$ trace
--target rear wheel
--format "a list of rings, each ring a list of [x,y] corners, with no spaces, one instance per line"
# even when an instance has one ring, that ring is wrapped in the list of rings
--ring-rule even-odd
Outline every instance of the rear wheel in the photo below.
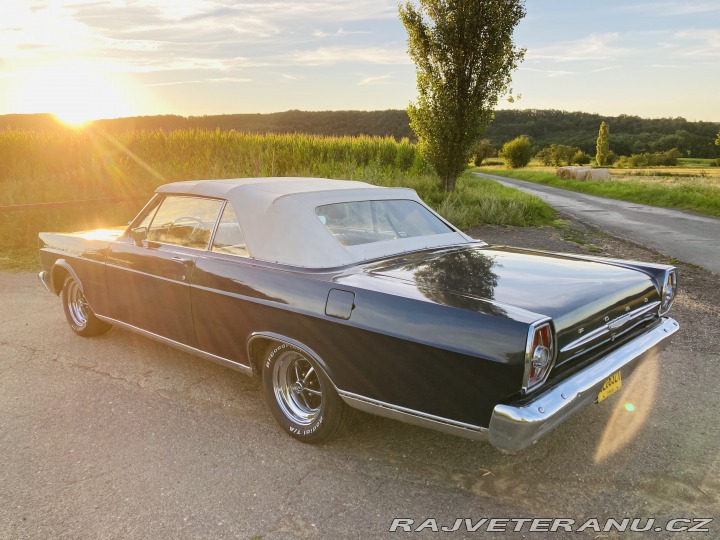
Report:
[[[352,409],[344,403],[330,381],[316,362],[300,349],[288,344],[276,344],[268,350],[263,367],[263,388],[267,404],[276,421],[288,434],[301,441],[309,443],[316,443],[324,441],[338,434],[351,420]]]
[[[66,318],[72,330],[77,334],[84,337],[90,337],[100,335],[110,330],[111,325],[98,319],[90,307],[76,279],[69,275],[65,280],[62,292],[62,298],[63,306]]]

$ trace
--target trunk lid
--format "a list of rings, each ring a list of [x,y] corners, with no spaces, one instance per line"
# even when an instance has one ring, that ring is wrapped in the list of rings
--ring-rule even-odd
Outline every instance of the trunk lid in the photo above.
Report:
[[[450,250],[417,253],[380,262],[368,268],[368,273],[413,283],[420,292],[435,300],[443,292],[485,300],[500,306],[512,306],[552,318],[556,333],[558,353],[556,365],[560,365],[608,342],[657,317],[659,294],[651,277],[643,272],[609,263],[578,259],[570,255],[537,252],[513,248],[469,246]]]

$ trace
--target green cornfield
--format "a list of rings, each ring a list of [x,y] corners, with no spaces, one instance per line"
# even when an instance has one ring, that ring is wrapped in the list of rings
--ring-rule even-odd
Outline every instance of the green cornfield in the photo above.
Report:
[[[3,188],[0,194],[0,204],[18,204],[73,199],[79,194],[86,198],[150,194],[158,185],[178,180],[220,178],[281,176],[301,176],[363,178],[367,175],[387,177],[396,173],[415,176],[427,172],[427,167],[414,145],[405,140],[398,143],[393,138],[348,137],[328,138],[295,134],[281,135],[258,135],[229,131],[133,131],[111,136],[97,130],[87,129],[62,132],[34,132],[0,131],[0,178]]]
[[[360,180],[380,185],[412,187],[427,202],[464,229],[482,223],[532,225],[549,222],[553,211],[537,199],[469,175],[460,179],[457,192],[450,197],[441,191],[439,182],[415,145],[406,140],[398,142],[392,138],[368,137],[323,137],[299,134],[263,135],[221,130],[133,131],[110,135],[98,129],[88,128],[82,130],[50,131],[28,131],[0,130],[0,206],[112,198],[135,198],[117,203],[91,203],[70,207],[0,212],[0,268],[26,268],[34,264],[37,233],[43,230],[67,231],[123,224],[130,220],[159,185],[178,180],[276,176],[315,177]]]

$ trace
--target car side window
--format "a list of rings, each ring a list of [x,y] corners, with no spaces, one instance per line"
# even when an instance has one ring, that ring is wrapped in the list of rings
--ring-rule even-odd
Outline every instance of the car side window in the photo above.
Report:
[[[225,207],[215,235],[211,251],[245,257],[249,257],[243,234],[233,206],[228,202]]]
[[[194,197],[170,196],[164,199],[157,210],[149,228],[148,235],[149,241],[199,249],[207,249],[212,231],[214,227],[222,204],[221,200]]]

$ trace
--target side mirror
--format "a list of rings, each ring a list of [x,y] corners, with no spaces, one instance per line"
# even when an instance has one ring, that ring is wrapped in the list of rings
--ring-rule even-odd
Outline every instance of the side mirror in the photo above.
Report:
[[[147,239],[148,231],[147,227],[138,227],[130,230],[130,235],[134,242],[136,246],[143,247],[143,241]]]

